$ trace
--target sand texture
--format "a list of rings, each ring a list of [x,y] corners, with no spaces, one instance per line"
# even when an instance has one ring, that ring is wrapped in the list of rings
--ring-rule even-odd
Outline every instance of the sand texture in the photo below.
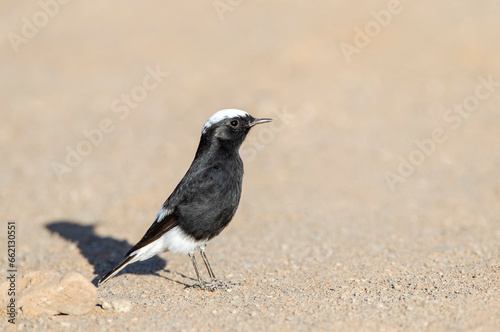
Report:
[[[497,0],[473,1],[203,1],[101,1],[97,2],[43,0],[30,2],[4,1],[0,4],[0,155],[1,265],[5,275],[9,267],[7,222],[15,222],[17,284],[26,295],[18,294],[16,325],[7,322],[8,280],[1,285],[0,331],[500,331],[500,7]],[[240,206],[231,224],[207,246],[207,255],[218,278],[233,284],[230,289],[211,292],[191,288],[196,279],[189,257],[168,253],[132,265],[96,290],[97,279],[112,268],[145,233],[163,203],[185,173],[194,156],[204,122],[216,111],[227,108],[240,108],[257,117],[272,117],[276,122],[253,128],[241,150],[246,169]],[[208,278],[200,257],[203,276]]]

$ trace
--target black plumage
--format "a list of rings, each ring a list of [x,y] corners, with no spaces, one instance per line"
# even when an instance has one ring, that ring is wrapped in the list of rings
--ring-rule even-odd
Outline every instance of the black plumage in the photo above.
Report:
[[[102,278],[98,284],[104,283],[127,265],[136,261],[146,260],[161,252],[170,251],[187,254],[191,257],[199,282],[198,286],[205,289],[213,289],[220,285],[217,281],[208,262],[204,249],[207,242],[221,232],[229,223],[233,217],[239,204],[242,189],[243,163],[239,154],[239,149],[251,127],[258,124],[273,121],[269,119],[256,119],[244,111],[230,109],[217,112],[206,122],[203,128],[200,142],[192,164],[180,182],[162,206],[151,226],[143,237],[126,255],[124,261]],[[195,248],[199,248],[202,257],[212,280],[208,283],[204,282],[199,274],[194,254]]]

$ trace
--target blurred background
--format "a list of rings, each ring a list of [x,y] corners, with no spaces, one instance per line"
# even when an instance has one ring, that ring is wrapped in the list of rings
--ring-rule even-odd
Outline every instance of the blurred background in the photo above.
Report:
[[[261,1],[101,1],[97,2],[43,0],[39,1],[1,1],[0,50],[0,152],[0,190],[2,219],[18,221],[21,262],[26,270],[52,266],[60,270],[76,269],[90,279],[106,268],[96,269],[96,259],[109,267],[127,251],[126,245],[108,252],[96,244],[93,260],[65,249],[72,238],[49,227],[62,220],[93,228],[96,236],[135,243],[150,225],[158,209],[190,166],[204,122],[219,109],[239,108],[257,117],[273,117],[275,124],[253,129],[241,151],[245,164],[244,193],[236,219],[209,249],[220,275],[244,275],[251,265],[257,279],[280,265],[278,275],[293,275],[297,268],[333,282],[339,275],[382,273],[387,266],[418,266],[417,273],[433,273],[438,270],[423,265],[429,257],[444,257],[439,266],[460,264],[498,279],[500,227],[500,142],[498,132],[500,124],[500,4],[495,0],[473,1]],[[191,271],[188,259],[169,256],[176,270]]]

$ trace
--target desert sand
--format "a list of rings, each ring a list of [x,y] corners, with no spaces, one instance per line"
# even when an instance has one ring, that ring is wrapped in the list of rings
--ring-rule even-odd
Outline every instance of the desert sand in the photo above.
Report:
[[[101,1],[95,4],[73,1],[42,0],[23,3],[2,1],[0,52],[0,129],[1,267],[8,276],[7,223],[16,223],[16,286],[27,274],[82,277],[89,282],[84,291],[97,292],[96,300],[86,311],[58,314],[17,309],[16,324],[8,323],[6,287],[2,290],[0,330],[39,331],[496,331],[500,330],[500,81],[500,7],[497,1],[283,1],[125,2]],[[168,253],[131,266],[96,290],[97,279],[113,267],[144,234],[160,207],[190,166],[205,120],[216,111],[227,108],[240,108],[257,117],[273,117],[274,124],[253,128],[240,152],[245,163],[243,194],[238,212],[229,226],[207,246],[207,255],[218,278],[232,283],[231,289],[209,292],[191,288],[195,275],[189,257]],[[83,305],[78,297],[70,296],[66,301]]]

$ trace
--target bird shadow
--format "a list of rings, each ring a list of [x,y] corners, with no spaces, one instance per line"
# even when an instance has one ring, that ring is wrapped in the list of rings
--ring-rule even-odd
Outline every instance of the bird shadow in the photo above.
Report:
[[[53,234],[56,234],[69,241],[76,244],[81,253],[94,268],[94,274],[98,275],[91,281],[96,287],[99,279],[117,265],[121,261],[132,246],[127,240],[120,240],[110,237],[104,237],[97,235],[94,229],[96,224],[89,225],[85,225],[69,220],[60,220],[47,223],[45,227]],[[146,261],[128,265],[121,273],[125,272],[142,275],[146,275],[151,274],[156,275],[166,267],[167,261],[157,256],[155,256]]]
[[[169,276],[165,275],[161,276],[163,278],[171,282],[184,286],[184,288],[193,288],[194,286],[192,282],[195,282],[197,281],[197,279],[190,277],[189,277],[184,274],[167,269],[165,271]],[[191,283],[189,283],[182,281],[181,280],[191,280]],[[182,279],[178,280],[179,278]]]

